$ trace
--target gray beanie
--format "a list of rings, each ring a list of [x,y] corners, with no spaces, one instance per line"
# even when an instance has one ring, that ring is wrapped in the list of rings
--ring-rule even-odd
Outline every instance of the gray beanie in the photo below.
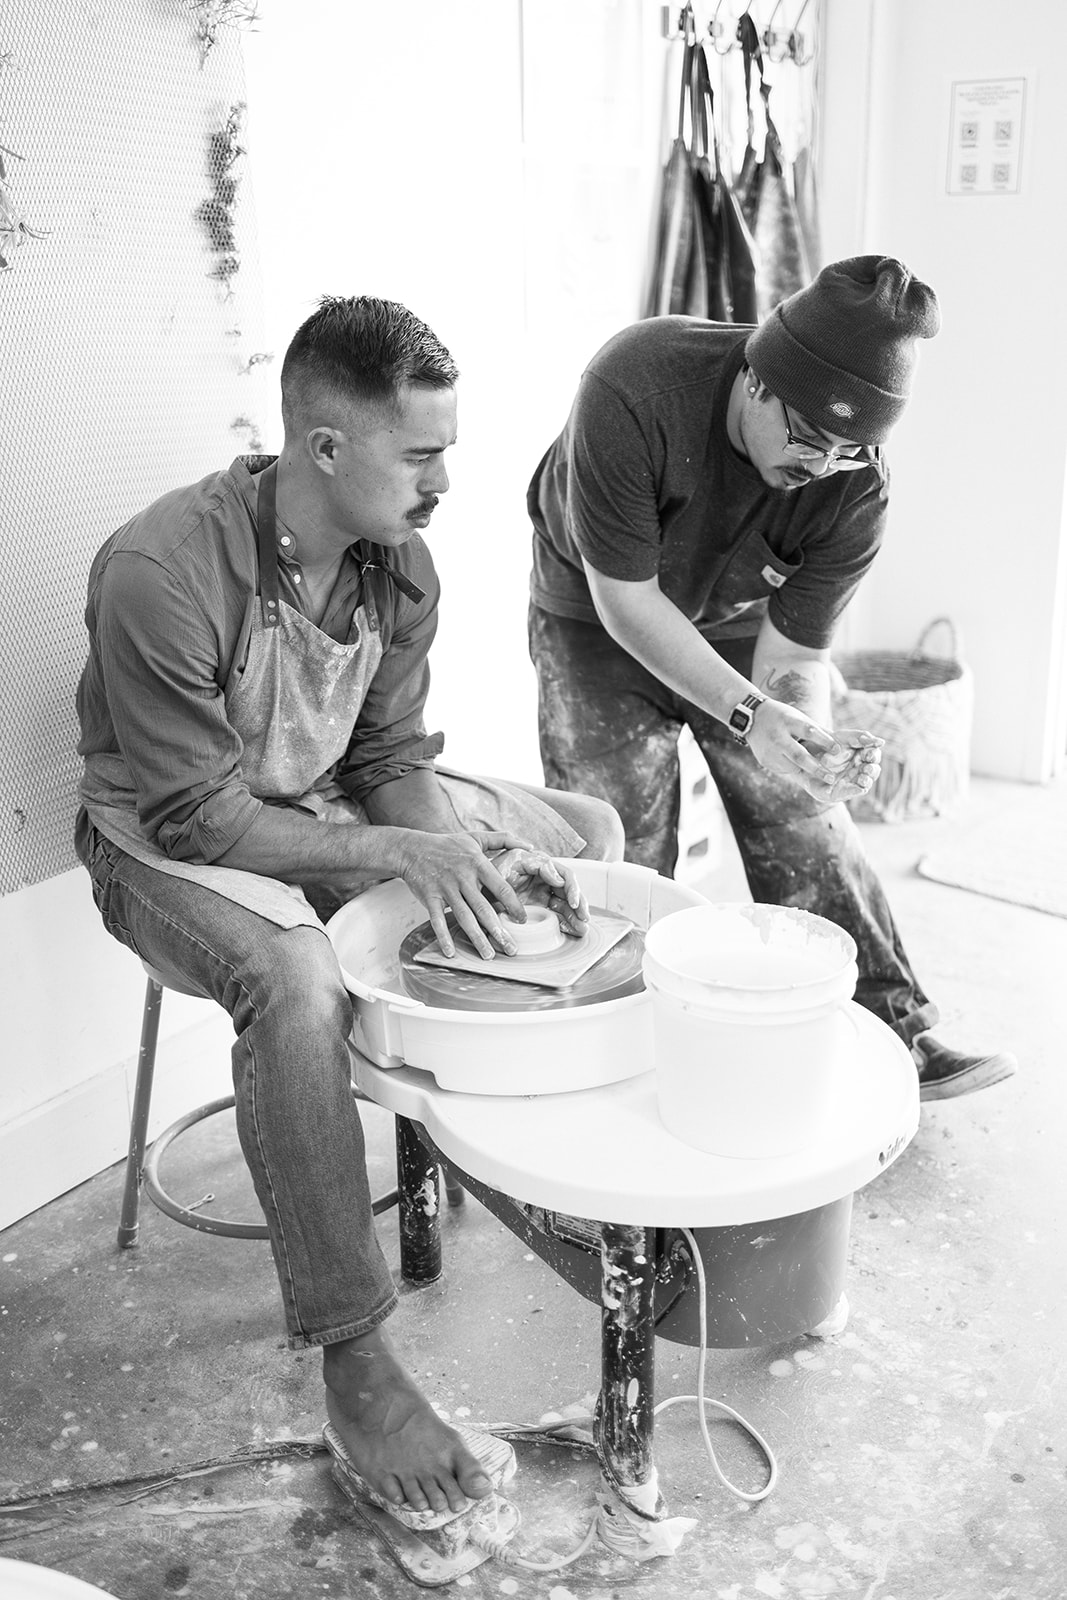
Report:
[[[754,373],[773,393],[822,430],[865,444],[882,444],[905,407],[916,362],[916,340],[934,337],[941,327],[937,296],[898,260],[872,255],[851,258],[827,265],[811,284],[780,303],[746,341],[745,356]]]

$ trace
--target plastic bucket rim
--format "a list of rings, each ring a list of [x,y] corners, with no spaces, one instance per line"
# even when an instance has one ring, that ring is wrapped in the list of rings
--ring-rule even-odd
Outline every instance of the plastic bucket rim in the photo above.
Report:
[[[724,902],[680,909],[658,920],[646,931],[643,955],[643,968],[647,984],[650,965],[686,982],[699,983],[702,988],[727,992],[760,994],[765,993],[797,992],[821,986],[847,974],[849,967],[857,968],[857,977],[853,979],[853,989],[858,978],[858,948],[852,935],[831,920],[803,908],[777,906],[762,902]],[[843,947],[845,959],[840,967],[823,974],[786,983],[781,980],[749,983],[703,976],[698,979],[673,971],[653,947],[667,935],[661,931],[685,916],[725,912],[749,913],[761,910],[786,913],[791,917],[826,928]],[[746,920],[755,921],[750,915]]]

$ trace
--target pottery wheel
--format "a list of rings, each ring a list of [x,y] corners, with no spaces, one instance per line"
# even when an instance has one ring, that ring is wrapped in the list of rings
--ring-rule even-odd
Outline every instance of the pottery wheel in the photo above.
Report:
[[[595,1004],[641,992],[644,988],[642,965],[644,934],[633,926],[596,963],[567,987],[547,987],[532,981],[516,981],[477,972],[464,971],[417,961],[416,957],[430,946],[439,949],[432,925],[427,921],[409,932],[400,946],[400,984],[406,994],[430,1006],[459,1010],[512,1012],[548,1010]],[[449,914],[447,921],[458,949],[465,945],[474,955],[473,949]],[[599,907],[590,907],[590,917],[613,917]],[[501,963],[515,958],[497,956]]]

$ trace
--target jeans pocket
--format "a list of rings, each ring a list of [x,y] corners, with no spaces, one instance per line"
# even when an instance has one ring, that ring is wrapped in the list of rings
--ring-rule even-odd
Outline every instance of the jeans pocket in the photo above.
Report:
[[[119,942],[137,954],[130,932],[122,922],[119,907],[121,900],[121,884],[116,882],[116,870],[122,860],[122,852],[96,829],[90,826],[86,838],[86,866],[89,873],[94,901],[108,932]]]

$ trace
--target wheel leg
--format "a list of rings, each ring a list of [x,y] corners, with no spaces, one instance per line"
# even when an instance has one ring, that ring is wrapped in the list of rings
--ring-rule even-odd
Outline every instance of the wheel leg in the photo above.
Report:
[[[626,1490],[650,1484],[654,1477],[653,1444],[654,1393],[654,1328],[655,1232],[638,1227],[602,1224],[602,1381],[597,1414],[596,1441],[602,1468],[610,1482]]]
[[[401,1271],[403,1278],[415,1284],[427,1284],[440,1277],[442,1269],[440,1230],[440,1188],[438,1163],[421,1142],[414,1124],[406,1117],[396,1116],[397,1176]]]

